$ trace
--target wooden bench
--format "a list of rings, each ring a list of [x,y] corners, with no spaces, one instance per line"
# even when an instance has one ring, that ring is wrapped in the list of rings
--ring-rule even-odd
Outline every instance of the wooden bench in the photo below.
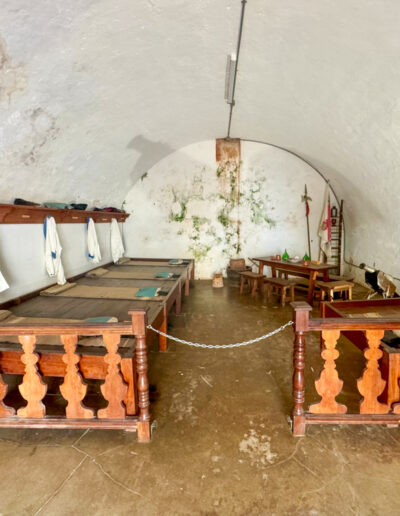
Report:
[[[287,291],[291,291],[290,292],[291,301],[294,302],[294,293],[295,281],[283,278],[266,278],[263,283],[267,284],[267,295],[268,301],[275,290],[276,291],[281,300],[281,305],[285,306],[286,299],[287,295]]]
[[[352,290],[354,283],[348,281],[344,281],[338,280],[340,281],[331,281],[327,282],[319,281],[316,282],[316,286],[320,289],[320,299],[322,302],[325,298],[325,296],[328,296],[328,300],[332,302],[334,295],[335,292],[339,292],[340,294],[345,296],[347,300],[352,300]]]
[[[258,273],[250,272],[240,272],[240,294],[242,294],[245,285],[248,285],[251,291],[251,295],[254,297],[258,289],[262,294],[263,290],[264,275]]]

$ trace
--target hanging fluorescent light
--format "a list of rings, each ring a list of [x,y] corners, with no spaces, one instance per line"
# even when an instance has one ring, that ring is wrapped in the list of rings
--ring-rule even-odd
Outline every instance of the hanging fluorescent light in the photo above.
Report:
[[[233,92],[235,73],[236,73],[237,57],[235,53],[233,53],[227,56],[226,76],[225,79],[225,99],[228,104],[233,104]]]

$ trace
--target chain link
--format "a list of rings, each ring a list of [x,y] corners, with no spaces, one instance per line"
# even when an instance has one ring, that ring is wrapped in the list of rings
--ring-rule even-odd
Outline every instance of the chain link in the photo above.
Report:
[[[268,333],[256,338],[246,341],[230,344],[215,345],[205,344],[187,341],[167,334],[163,332],[156,329],[150,325],[147,326],[147,328],[152,330],[157,333],[171,340],[190,346],[198,348],[209,349],[220,349],[235,348],[244,346],[258,342],[268,338],[282,331],[287,327],[292,325],[294,321],[290,321],[278,328]]]

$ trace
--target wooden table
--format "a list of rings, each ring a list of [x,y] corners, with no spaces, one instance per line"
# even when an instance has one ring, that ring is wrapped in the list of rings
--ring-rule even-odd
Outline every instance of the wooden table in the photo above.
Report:
[[[260,257],[251,259],[259,262],[259,273],[263,274],[264,266],[271,266],[272,277],[277,277],[277,270],[284,271],[294,275],[298,275],[309,279],[308,296],[307,300],[310,305],[313,305],[315,286],[315,282],[318,274],[323,274],[323,281],[329,281],[329,270],[334,266],[331,264],[314,264],[310,262],[308,265],[303,265],[302,261],[295,263],[284,260],[277,260],[271,257]]]

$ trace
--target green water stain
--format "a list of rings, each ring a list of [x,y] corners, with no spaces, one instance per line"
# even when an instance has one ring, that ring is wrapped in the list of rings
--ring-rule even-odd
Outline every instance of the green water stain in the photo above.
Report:
[[[169,216],[169,220],[172,222],[183,222],[185,219],[187,211],[187,206],[188,200],[179,200],[181,201],[177,201],[180,205],[180,212],[178,213],[173,213],[171,210]]]

